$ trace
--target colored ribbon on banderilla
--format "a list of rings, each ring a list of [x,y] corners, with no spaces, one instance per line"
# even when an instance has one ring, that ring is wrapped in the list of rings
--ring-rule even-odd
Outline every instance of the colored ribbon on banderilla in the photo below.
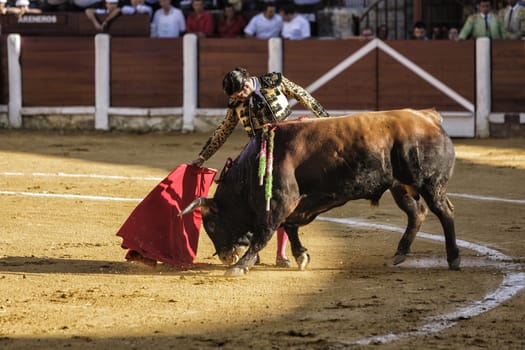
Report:
[[[274,148],[275,126],[265,126],[262,133],[261,138],[261,146],[259,154],[259,169],[258,167],[259,185],[265,187],[266,212],[270,210],[270,201],[272,197],[273,175],[272,176],[273,168],[273,152]]]

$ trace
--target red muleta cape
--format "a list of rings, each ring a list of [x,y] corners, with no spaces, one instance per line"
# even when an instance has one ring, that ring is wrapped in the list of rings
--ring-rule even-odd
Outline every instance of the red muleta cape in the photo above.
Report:
[[[177,267],[183,267],[192,265],[197,252],[200,226],[202,221],[200,208],[182,217],[178,216],[179,212],[197,198],[202,196],[207,197],[209,188],[216,174],[216,170],[207,168],[200,168],[184,164],[177,167],[146,196],[133,211],[116,234],[123,238],[122,248],[129,249],[125,259],[142,261],[153,265],[158,261]]]

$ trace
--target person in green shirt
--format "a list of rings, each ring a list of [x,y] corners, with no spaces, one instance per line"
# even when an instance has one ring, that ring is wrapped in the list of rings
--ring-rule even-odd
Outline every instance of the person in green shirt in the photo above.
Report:
[[[479,0],[479,12],[468,17],[459,34],[459,39],[463,40],[471,38],[475,39],[481,37],[487,37],[493,39],[502,39],[504,36],[502,32],[499,16],[491,11],[491,3],[487,0]]]

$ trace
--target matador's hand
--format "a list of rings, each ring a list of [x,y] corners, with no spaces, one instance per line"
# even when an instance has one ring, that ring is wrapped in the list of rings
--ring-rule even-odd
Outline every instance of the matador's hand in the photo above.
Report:
[[[197,159],[193,160],[190,164],[193,166],[198,167],[200,168],[204,162],[204,159],[203,158],[199,156]]]

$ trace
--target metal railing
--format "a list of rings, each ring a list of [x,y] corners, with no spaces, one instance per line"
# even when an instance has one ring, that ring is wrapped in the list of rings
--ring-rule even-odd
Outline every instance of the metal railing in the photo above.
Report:
[[[375,29],[381,39],[408,39],[408,34],[409,20],[412,10],[412,5],[406,0],[374,0],[362,13],[359,19],[359,28],[368,27]],[[378,28],[387,28],[386,38],[382,38]]]

